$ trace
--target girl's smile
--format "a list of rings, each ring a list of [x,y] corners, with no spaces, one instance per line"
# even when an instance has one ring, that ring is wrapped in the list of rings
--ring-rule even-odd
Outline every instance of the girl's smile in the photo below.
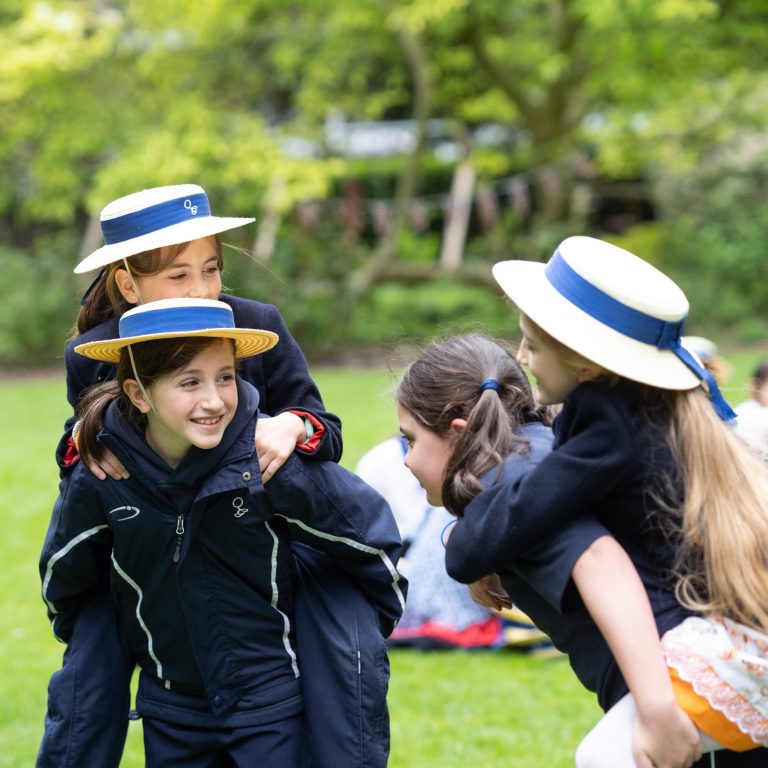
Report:
[[[144,398],[135,381],[129,380],[133,401],[147,416],[146,438],[149,445],[172,467],[177,466],[193,445],[202,449],[215,448],[220,442],[226,428],[232,420],[238,404],[233,344],[225,339],[219,339],[212,342],[185,367],[159,379],[147,389],[151,405]]]

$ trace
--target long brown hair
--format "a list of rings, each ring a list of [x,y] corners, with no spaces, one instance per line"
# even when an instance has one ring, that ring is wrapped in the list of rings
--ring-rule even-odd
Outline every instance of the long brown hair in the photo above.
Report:
[[[115,379],[92,387],[84,394],[78,405],[78,417],[80,421],[78,436],[78,449],[82,460],[87,463],[101,459],[103,451],[97,437],[102,428],[105,409],[114,400],[118,401],[117,407],[122,419],[143,434],[146,424],[146,416],[135,407],[126,394],[123,386],[126,379],[136,379],[127,350],[123,349],[117,368]],[[205,337],[163,339],[138,343],[131,347],[137,371],[146,390],[159,379],[183,368],[212,344],[223,343],[233,344],[232,340]]]
[[[673,393],[673,415],[669,430],[669,443],[683,476],[684,496],[677,515],[682,534],[678,565],[677,597],[683,605],[703,614],[722,614],[768,633],[768,468],[729,427],[717,417],[704,389],[698,389]]]
[[[443,484],[443,504],[454,514],[460,516],[468,503],[482,489],[478,478],[494,467],[499,467],[510,454],[527,451],[528,445],[514,430],[532,413],[537,412],[545,422],[549,422],[548,412],[537,407],[527,377],[515,359],[512,351],[501,343],[479,334],[467,334],[436,342],[424,349],[418,358],[405,370],[395,390],[395,399],[428,429],[441,437],[452,436],[451,423],[456,418],[467,420],[467,425],[457,438],[446,468]],[[499,384],[499,392],[492,389],[481,390],[481,383],[486,379],[495,379]]]
[[[72,332],[72,339],[113,317],[118,317],[133,306],[124,299],[116,283],[115,274],[118,269],[125,269],[123,261],[119,260],[107,266],[104,273],[91,288],[85,301],[81,307]],[[128,257],[131,275],[136,278],[148,277],[158,273],[165,269],[190,245],[188,241],[145,251]],[[207,238],[215,248],[219,271],[223,270],[223,258],[219,235],[212,235]]]

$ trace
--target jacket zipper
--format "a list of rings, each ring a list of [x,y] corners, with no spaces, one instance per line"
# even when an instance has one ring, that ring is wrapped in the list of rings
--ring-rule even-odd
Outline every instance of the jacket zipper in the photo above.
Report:
[[[179,514],[177,518],[176,535],[177,533],[177,543],[175,552],[173,556],[173,562],[178,563],[180,559],[182,542],[184,531],[184,514]]]

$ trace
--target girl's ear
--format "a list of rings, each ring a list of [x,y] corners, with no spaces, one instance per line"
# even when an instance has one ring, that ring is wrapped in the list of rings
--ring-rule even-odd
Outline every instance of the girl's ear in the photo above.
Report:
[[[596,369],[589,367],[584,367],[579,370],[578,378],[578,382],[581,383],[594,380],[600,376],[600,371]]]
[[[114,270],[114,279],[118,289],[125,300],[130,304],[139,304],[139,298],[133,280],[126,269],[119,267]]]
[[[123,383],[123,390],[131,402],[141,413],[145,414],[149,412],[151,408],[136,380],[130,379],[126,379]]]
[[[451,429],[454,431],[460,432],[464,430],[467,424],[467,419],[455,418],[451,422]]]

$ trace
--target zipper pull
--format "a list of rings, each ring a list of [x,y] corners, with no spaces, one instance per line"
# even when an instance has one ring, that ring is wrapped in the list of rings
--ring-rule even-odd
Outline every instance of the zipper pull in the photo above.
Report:
[[[184,533],[184,515],[180,514],[177,518],[176,535],[177,533],[177,542],[176,549],[173,556],[173,562],[178,563],[180,559],[181,553],[182,538]]]

